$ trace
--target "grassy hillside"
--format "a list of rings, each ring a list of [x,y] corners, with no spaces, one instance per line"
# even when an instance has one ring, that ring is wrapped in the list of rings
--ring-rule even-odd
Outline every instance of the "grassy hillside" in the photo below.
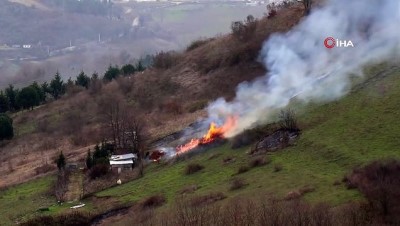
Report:
[[[126,77],[85,90],[72,90],[61,99],[27,112],[21,112],[13,115],[17,136],[11,141],[2,144],[0,159],[1,186],[20,183],[27,180],[32,181],[4,189],[0,193],[0,216],[8,225],[37,215],[67,213],[70,205],[55,206],[55,200],[50,194],[55,176],[31,180],[45,173],[38,170],[46,163],[52,164],[56,155],[62,150],[69,162],[83,161],[88,149],[102,138],[105,121],[102,117],[105,100],[121,101],[143,118],[153,139],[181,129],[205,114],[203,108],[207,103],[221,96],[232,99],[237,83],[252,79],[265,73],[265,69],[254,61],[263,42],[273,32],[286,31],[302,19],[303,12],[300,4],[289,8],[284,8],[275,18],[259,20],[254,37],[246,42],[242,42],[229,35],[205,41],[196,48],[172,56],[172,65],[165,68],[153,68],[131,77]],[[267,159],[268,164],[250,169],[246,172],[237,174],[240,167],[248,166],[253,158],[246,153],[251,148],[231,149],[230,143],[204,152],[191,158],[173,163],[149,164],[143,177],[97,193],[82,201],[88,205],[81,209],[97,214],[120,204],[133,204],[153,195],[161,194],[165,196],[167,203],[163,208],[168,208],[186,187],[193,185],[198,188],[191,196],[203,195],[212,192],[222,192],[229,199],[239,196],[249,198],[266,194],[283,198],[290,193],[306,188],[309,192],[304,195],[304,199],[312,203],[325,202],[335,206],[364,198],[357,190],[349,190],[341,181],[350,170],[373,160],[400,157],[398,135],[400,131],[398,124],[400,101],[400,68],[396,64],[379,64],[365,69],[366,80],[355,80],[351,93],[339,100],[325,104],[314,103],[296,108],[302,133],[292,146],[260,157]],[[184,174],[186,166],[191,163],[201,164],[205,168],[191,175]],[[241,178],[247,185],[235,191],[230,190],[231,181]],[[51,208],[43,213],[36,211],[43,206]],[[177,106],[178,111],[170,111],[165,106]]]
[[[229,197],[240,195],[251,196],[269,193],[284,197],[288,192],[308,186],[315,187],[315,191],[305,195],[305,199],[314,202],[326,202],[336,205],[363,197],[355,190],[349,190],[342,184],[334,186],[334,182],[340,182],[346,173],[354,167],[377,159],[394,158],[400,158],[400,153],[398,149],[400,140],[396,138],[400,131],[398,121],[400,104],[397,100],[400,96],[400,71],[398,67],[391,69],[382,65],[371,68],[367,71],[369,79],[368,83],[357,86],[351,94],[338,101],[318,106],[308,106],[298,118],[304,130],[295,145],[281,151],[273,153],[267,156],[273,161],[265,166],[259,167],[234,177],[239,167],[248,164],[250,158],[246,153],[247,148],[233,150],[227,145],[208,151],[189,160],[167,166],[155,164],[147,168],[145,177],[101,192],[95,195],[101,197],[117,197],[121,202],[136,201],[155,194],[165,194],[168,200],[172,201],[186,185],[196,185],[200,187],[194,194],[202,194],[219,191],[224,193]],[[229,184],[233,177],[243,178],[249,185],[239,191],[229,192]],[[188,163],[198,163],[204,166],[203,170],[192,175],[184,175],[184,169]],[[235,160],[231,163],[224,164],[222,160],[229,157]],[[278,172],[273,172],[276,164],[282,165],[282,170]]]
[[[400,132],[398,125],[400,89],[400,68],[382,64],[366,69],[367,80],[354,86],[350,94],[334,102],[323,104],[312,104],[303,108],[298,117],[302,129],[302,134],[293,146],[265,156],[272,161],[263,166],[252,168],[247,172],[236,175],[240,166],[247,166],[252,158],[246,153],[250,148],[231,149],[229,143],[217,148],[212,149],[188,159],[168,164],[151,164],[146,168],[144,177],[100,192],[82,202],[89,204],[82,209],[96,214],[118,204],[139,202],[152,195],[163,194],[167,199],[167,205],[163,208],[168,208],[181,193],[184,188],[195,185],[199,188],[190,196],[209,194],[211,192],[222,192],[229,199],[238,196],[250,198],[266,194],[283,198],[290,192],[305,188],[313,188],[311,192],[305,194],[302,198],[313,203],[326,202],[332,205],[337,205],[364,198],[357,190],[350,190],[341,182],[342,178],[356,166],[365,164],[373,160],[389,158],[400,158],[399,141],[396,137]],[[0,215],[9,222],[35,215],[41,215],[36,210],[43,206],[52,206],[55,201],[49,196],[43,195],[51,186],[52,177],[46,177],[0,192]],[[188,163],[197,163],[205,166],[202,170],[190,175],[183,173]],[[248,185],[238,190],[230,191],[230,182],[236,178],[242,178]],[[67,208],[54,206],[46,214],[65,212]],[[17,211],[11,211],[10,206],[18,206]],[[276,173],[277,164],[283,169]],[[226,158],[233,159],[228,163],[223,163]]]

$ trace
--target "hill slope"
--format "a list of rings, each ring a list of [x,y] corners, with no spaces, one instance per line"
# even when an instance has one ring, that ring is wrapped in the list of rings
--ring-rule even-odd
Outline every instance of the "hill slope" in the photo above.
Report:
[[[118,204],[139,202],[147,197],[157,194],[164,194],[167,199],[167,205],[160,210],[166,209],[173,204],[175,199],[180,196],[181,191],[189,186],[195,185],[199,188],[192,194],[188,194],[189,197],[208,194],[212,192],[221,192],[227,196],[227,200],[237,196],[249,198],[267,194],[281,198],[285,197],[288,193],[304,188],[312,188],[312,192],[305,194],[304,198],[311,202],[326,202],[332,205],[338,205],[363,198],[357,190],[350,190],[341,182],[342,178],[356,166],[365,164],[373,160],[391,158],[400,158],[400,154],[398,150],[399,142],[396,138],[400,131],[398,126],[400,89],[400,67],[386,64],[381,64],[366,69],[367,80],[355,85],[351,93],[338,101],[322,105],[314,104],[304,107],[298,117],[302,130],[302,134],[293,146],[267,155],[271,162],[264,166],[253,168],[247,172],[237,175],[238,169],[242,166],[247,166],[252,158],[246,153],[250,147],[246,147],[239,149],[231,149],[229,143],[221,147],[212,149],[186,160],[171,164],[152,164],[146,168],[144,177],[98,193],[82,201],[89,205],[83,210],[98,213]],[[36,196],[42,194],[45,198],[43,203],[14,213],[6,212],[0,213],[11,222],[23,216],[32,214],[42,205],[50,204],[51,198],[45,192],[45,188],[39,192],[27,189],[28,183],[0,192],[2,210],[6,210],[8,206],[16,205],[21,199],[30,203],[36,200]],[[203,165],[204,169],[192,175],[184,175],[185,166],[190,163],[197,163]],[[230,183],[235,178],[240,178],[249,184],[240,190],[230,191]],[[50,207],[50,213],[65,212],[65,207],[57,207]],[[122,217],[121,224],[126,224],[131,219]],[[229,163],[223,163],[226,158],[234,159]],[[276,173],[275,166],[281,166],[281,170]],[[36,180],[29,184],[35,185]],[[51,180],[50,175],[46,181]]]

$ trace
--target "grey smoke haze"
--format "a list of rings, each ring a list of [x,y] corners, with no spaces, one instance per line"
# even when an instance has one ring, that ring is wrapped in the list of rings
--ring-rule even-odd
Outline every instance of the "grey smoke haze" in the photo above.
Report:
[[[316,9],[297,26],[287,33],[273,35],[265,43],[260,54],[262,60],[269,72],[264,76],[252,82],[244,82],[237,87],[236,97],[232,102],[228,102],[224,99],[219,99],[209,105],[208,109],[209,117],[214,120],[222,121],[230,115],[239,115],[238,127],[227,136],[232,136],[246,129],[272,120],[272,116],[278,110],[288,105],[293,97],[303,102],[316,101],[331,101],[341,97],[347,93],[350,85],[350,74],[354,73],[361,76],[361,68],[367,64],[387,60],[399,53],[400,33],[400,0],[354,0],[350,1],[344,0],[329,0],[323,8]],[[339,48],[327,49],[323,44],[325,38],[330,36],[343,40],[351,40],[355,48]]]

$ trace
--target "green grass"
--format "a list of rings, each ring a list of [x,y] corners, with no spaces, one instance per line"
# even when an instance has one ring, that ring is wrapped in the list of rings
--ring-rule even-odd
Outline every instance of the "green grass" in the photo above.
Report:
[[[302,135],[293,146],[281,151],[273,153],[269,156],[273,161],[268,165],[254,169],[237,176],[244,178],[250,185],[237,191],[229,191],[229,182],[240,166],[248,164],[249,157],[245,152],[247,148],[232,150],[228,145],[208,151],[189,160],[168,166],[161,166],[153,165],[146,169],[146,174],[143,178],[97,193],[96,196],[109,196],[116,197],[123,202],[138,201],[151,195],[161,193],[165,195],[169,201],[174,199],[182,188],[188,185],[197,184],[201,188],[194,194],[200,194],[219,191],[224,192],[228,197],[239,195],[249,196],[272,193],[282,198],[290,191],[306,186],[313,186],[316,190],[305,195],[305,199],[312,202],[324,201],[334,205],[345,203],[363,197],[355,190],[349,190],[342,184],[338,186],[333,185],[335,181],[341,181],[345,174],[355,167],[377,159],[400,158],[398,133],[400,135],[399,119],[400,99],[400,70],[394,70],[387,78],[373,79],[364,88],[355,90],[349,95],[337,101],[322,105],[310,105],[299,117],[300,123],[304,129]],[[199,163],[205,167],[202,171],[191,175],[184,175],[184,167],[191,162]],[[386,67],[381,65],[367,70],[370,77]],[[237,160],[230,164],[223,164],[222,159],[228,156],[233,157]],[[284,169],[279,172],[274,172],[274,164],[281,164]],[[218,152],[219,157],[209,160],[209,155]]]
[[[49,190],[54,180],[54,176],[47,176],[23,184],[14,186],[0,192],[0,207],[1,225],[13,225],[17,222],[25,220],[29,217],[34,215],[39,214],[38,209],[44,207],[48,207],[51,205],[56,203],[56,200],[49,194]]]

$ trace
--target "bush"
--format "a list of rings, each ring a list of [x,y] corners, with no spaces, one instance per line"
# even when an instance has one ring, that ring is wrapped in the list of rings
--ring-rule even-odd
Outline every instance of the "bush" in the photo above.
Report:
[[[168,69],[174,66],[178,63],[179,63],[180,57],[178,53],[172,51],[170,52],[161,52],[155,55],[153,61],[153,67],[160,69]]]
[[[199,206],[208,205],[213,203],[217,201],[225,199],[227,197],[221,192],[218,192],[214,193],[210,193],[206,195],[198,196],[191,199],[191,205],[194,206]]]
[[[188,164],[185,170],[185,174],[188,175],[193,174],[203,169],[205,167],[201,165],[196,163],[191,163],[189,164]]]
[[[178,192],[181,194],[186,194],[193,193],[200,187],[197,185],[191,185],[187,186],[180,190],[182,191]]]
[[[237,174],[241,174],[246,172],[250,170],[251,169],[247,166],[241,166],[238,170]]]
[[[14,134],[13,125],[13,121],[7,114],[1,113],[0,116],[0,141],[5,139],[9,139],[13,138]]]
[[[250,162],[249,165],[251,168],[263,166],[269,163],[270,163],[270,159],[267,159],[263,157],[255,157],[257,158],[253,158]]]
[[[390,224],[400,224],[400,160],[389,160],[387,161],[376,161],[371,163],[365,167],[353,170],[352,174],[345,180],[348,184],[353,185],[359,189],[364,195],[367,198],[374,213],[385,218],[384,219],[385,223]]]
[[[277,127],[277,124],[270,124],[265,126],[257,127],[252,129],[246,130],[240,134],[235,136],[232,140],[231,146],[234,150],[235,149],[249,145],[255,142],[260,140],[276,131]]]
[[[235,178],[235,179],[231,181],[230,185],[230,189],[231,191],[240,189],[247,185],[244,180],[239,178]]]
[[[91,179],[95,179],[99,177],[103,176],[107,174],[109,170],[109,166],[108,164],[100,163],[101,164],[97,164],[92,167],[89,174]]]
[[[74,212],[72,213],[63,215],[53,216],[41,216],[31,219],[26,222],[21,224],[21,225],[26,226],[40,226],[44,225],[49,226],[86,226],[90,225],[90,218],[91,217],[86,214],[79,212]]]
[[[298,128],[296,116],[294,111],[290,109],[286,109],[288,110],[281,110],[280,114],[279,115],[279,120],[280,128],[283,130],[285,130],[293,132],[298,132],[299,130],[299,126]]]
[[[252,15],[249,15],[244,22],[240,21],[238,21],[232,22],[231,27],[232,33],[235,38],[241,41],[247,41],[253,37],[255,33],[257,26],[257,22]]]
[[[166,200],[164,196],[162,195],[155,195],[150,197],[149,197],[144,200],[141,204],[142,209],[145,209],[158,207],[164,204]]]

